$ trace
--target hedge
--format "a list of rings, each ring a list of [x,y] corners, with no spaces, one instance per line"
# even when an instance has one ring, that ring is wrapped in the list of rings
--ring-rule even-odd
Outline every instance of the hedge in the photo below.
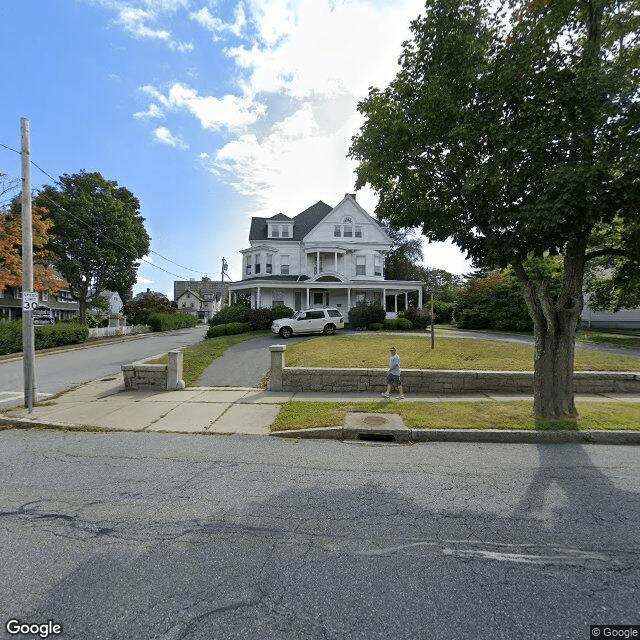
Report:
[[[211,318],[208,322],[210,326],[222,325],[234,322],[250,322],[250,310],[248,306],[241,303],[237,303],[223,308]]]
[[[252,330],[251,323],[232,322],[234,323],[230,323],[219,325],[215,325],[209,328],[206,335],[207,338],[219,337],[225,335],[234,335],[249,332]]]
[[[87,326],[82,324],[65,322],[49,326],[35,326],[35,349],[42,349],[85,342],[90,334]],[[0,322],[0,355],[4,355],[22,351],[22,320],[7,322]]]
[[[399,330],[406,331],[410,330],[414,327],[413,326],[412,322],[405,318],[401,317],[397,319],[397,326]]]
[[[193,315],[181,313],[151,313],[148,318],[148,323],[153,331],[159,332],[188,327],[194,327],[198,321],[197,317]]]
[[[367,328],[371,331],[379,331],[383,329],[383,324],[378,322],[373,322],[375,323],[370,323]]]
[[[383,326],[385,330],[396,330],[398,327],[398,319],[384,319],[383,322]]]

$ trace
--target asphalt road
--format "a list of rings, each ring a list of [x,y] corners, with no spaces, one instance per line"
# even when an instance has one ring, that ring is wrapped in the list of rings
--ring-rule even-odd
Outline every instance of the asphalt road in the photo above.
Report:
[[[587,640],[590,624],[640,624],[640,466],[638,447],[430,444],[408,446],[284,440],[243,436],[228,437],[122,433],[115,434],[8,431],[0,433],[4,464],[0,468],[0,544],[0,609],[3,631],[7,621],[61,624],[64,639],[121,640],[275,640],[536,639]]]
[[[36,374],[39,394],[56,394],[79,384],[111,375],[122,376],[121,365],[154,356],[173,349],[194,344],[202,340],[208,327],[198,326],[193,328],[158,334],[150,334],[118,342],[103,343],[72,350],[65,350],[55,353],[36,353]],[[22,357],[7,361],[0,361],[0,407],[22,403],[24,390]]]

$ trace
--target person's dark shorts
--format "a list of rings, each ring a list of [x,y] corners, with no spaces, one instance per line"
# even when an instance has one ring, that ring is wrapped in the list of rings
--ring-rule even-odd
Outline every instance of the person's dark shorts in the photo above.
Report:
[[[401,385],[401,377],[397,375],[392,374],[388,374],[387,379],[387,384],[396,387]]]

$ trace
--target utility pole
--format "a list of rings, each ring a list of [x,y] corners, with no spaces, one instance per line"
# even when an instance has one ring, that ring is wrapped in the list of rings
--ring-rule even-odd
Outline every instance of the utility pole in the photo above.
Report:
[[[29,123],[26,118],[21,118],[21,153],[22,175],[22,259],[23,281],[22,287],[23,297],[22,325],[23,333],[23,365],[25,406],[31,414],[33,405],[37,401],[37,387],[35,371],[35,344],[32,308],[33,290],[33,252],[32,219],[31,184],[30,160]]]
[[[434,349],[435,345],[434,321],[434,296],[433,292],[430,293],[431,313],[431,349]]]

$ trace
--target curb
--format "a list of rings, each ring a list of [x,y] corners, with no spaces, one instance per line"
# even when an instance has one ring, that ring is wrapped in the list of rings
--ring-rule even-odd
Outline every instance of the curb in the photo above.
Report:
[[[406,429],[408,430],[394,432],[394,442],[447,442],[529,444],[596,444],[619,445],[640,445],[640,431],[601,431],[595,430],[573,431],[492,430],[456,429]],[[376,438],[359,438],[358,435],[372,435],[387,436],[393,433],[388,430],[364,429],[356,434],[352,428],[347,430],[342,427],[325,427],[300,430],[288,430],[269,433],[272,436],[285,438],[306,439],[372,440]]]

